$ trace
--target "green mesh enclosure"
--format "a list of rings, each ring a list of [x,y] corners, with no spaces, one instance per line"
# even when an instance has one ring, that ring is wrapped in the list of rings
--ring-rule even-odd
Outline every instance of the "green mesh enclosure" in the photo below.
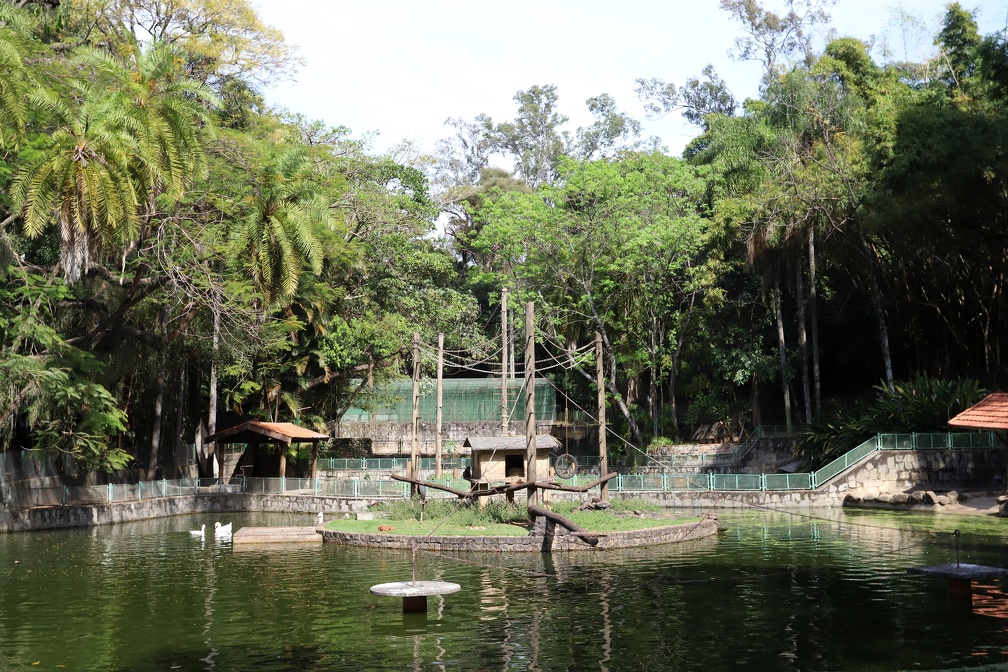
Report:
[[[470,422],[501,421],[501,381],[497,379],[445,379],[443,383],[442,406],[442,422]],[[412,380],[405,379],[383,386],[374,396],[379,400],[370,408],[352,408],[344,415],[343,422],[389,421],[394,422],[410,422],[412,418]],[[549,380],[537,379],[535,385],[536,421],[551,421],[557,418],[556,392]],[[525,422],[525,392],[523,379],[508,380],[508,409],[511,422]],[[436,413],[436,381],[428,379],[420,381],[420,421],[425,422],[434,422]]]

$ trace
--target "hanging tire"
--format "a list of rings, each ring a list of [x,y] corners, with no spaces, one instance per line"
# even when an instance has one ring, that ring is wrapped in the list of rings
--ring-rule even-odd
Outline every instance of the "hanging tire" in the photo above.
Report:
[[[554,461],[554,471],[557,477],[564,479],[572,478],[577,472],[577,461],[571,454],[564,454],[557,457]]]

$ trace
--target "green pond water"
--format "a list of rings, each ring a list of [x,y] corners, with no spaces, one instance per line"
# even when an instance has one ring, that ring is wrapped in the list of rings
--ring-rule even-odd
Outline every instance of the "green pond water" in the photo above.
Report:
[[[409,579],[413,568],[409,552],[359,550],[334,546],[235,548],[227,541],[193,539],[187,530],[215,522],[212,516],[187,516],[88,529],[0,535],[0,670],[483,670],[869,670],[1008,669],[1008,599],[997,584],[981,587],[969,606],[950,598],[943,581],[907,574],[909,567],[956,562],[953,529],[961,529],[959,558],[964,562],[1008,567],[1008,520],[826,511],[801,514],[752,510],[718,512],[725,533],[702,541],[632,551],[558,555],[417,553],[416,578],[461,583],[461,592],[430,600],[427,617],[404,618],[399,599],[372,596],[370,585]],[[313,515],[237,514],[218,517],[235,525],[312,525]]]

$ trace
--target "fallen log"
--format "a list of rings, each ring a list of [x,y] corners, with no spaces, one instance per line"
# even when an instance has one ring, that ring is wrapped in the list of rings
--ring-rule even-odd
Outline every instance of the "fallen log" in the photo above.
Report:
[[[560,525],[568,530],[570,536],[575,536],[581,539],[593,547],[598,544],[600,538],[607,535],[604,533],[599,533],[591,532],[566,517],[533,504],[529,504],[528,509],[529,513],[536,517],[543,517],[552,522]]]

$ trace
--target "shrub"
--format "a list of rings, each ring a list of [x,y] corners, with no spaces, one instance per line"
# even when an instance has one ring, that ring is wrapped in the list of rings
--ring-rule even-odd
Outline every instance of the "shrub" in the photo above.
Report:
[[[896,383],[891,391],[884,383],[875,387],[877,394],[874,400],[836,409],[808,428],[796,443],[795,456],[804,459],[806,468],[813,469],[818,468],[879,433],[940,432],[948,431],[948,420],[981,399],[985,393],[977,380],[967,378],[939,379],[921,375],[904,382]]]

